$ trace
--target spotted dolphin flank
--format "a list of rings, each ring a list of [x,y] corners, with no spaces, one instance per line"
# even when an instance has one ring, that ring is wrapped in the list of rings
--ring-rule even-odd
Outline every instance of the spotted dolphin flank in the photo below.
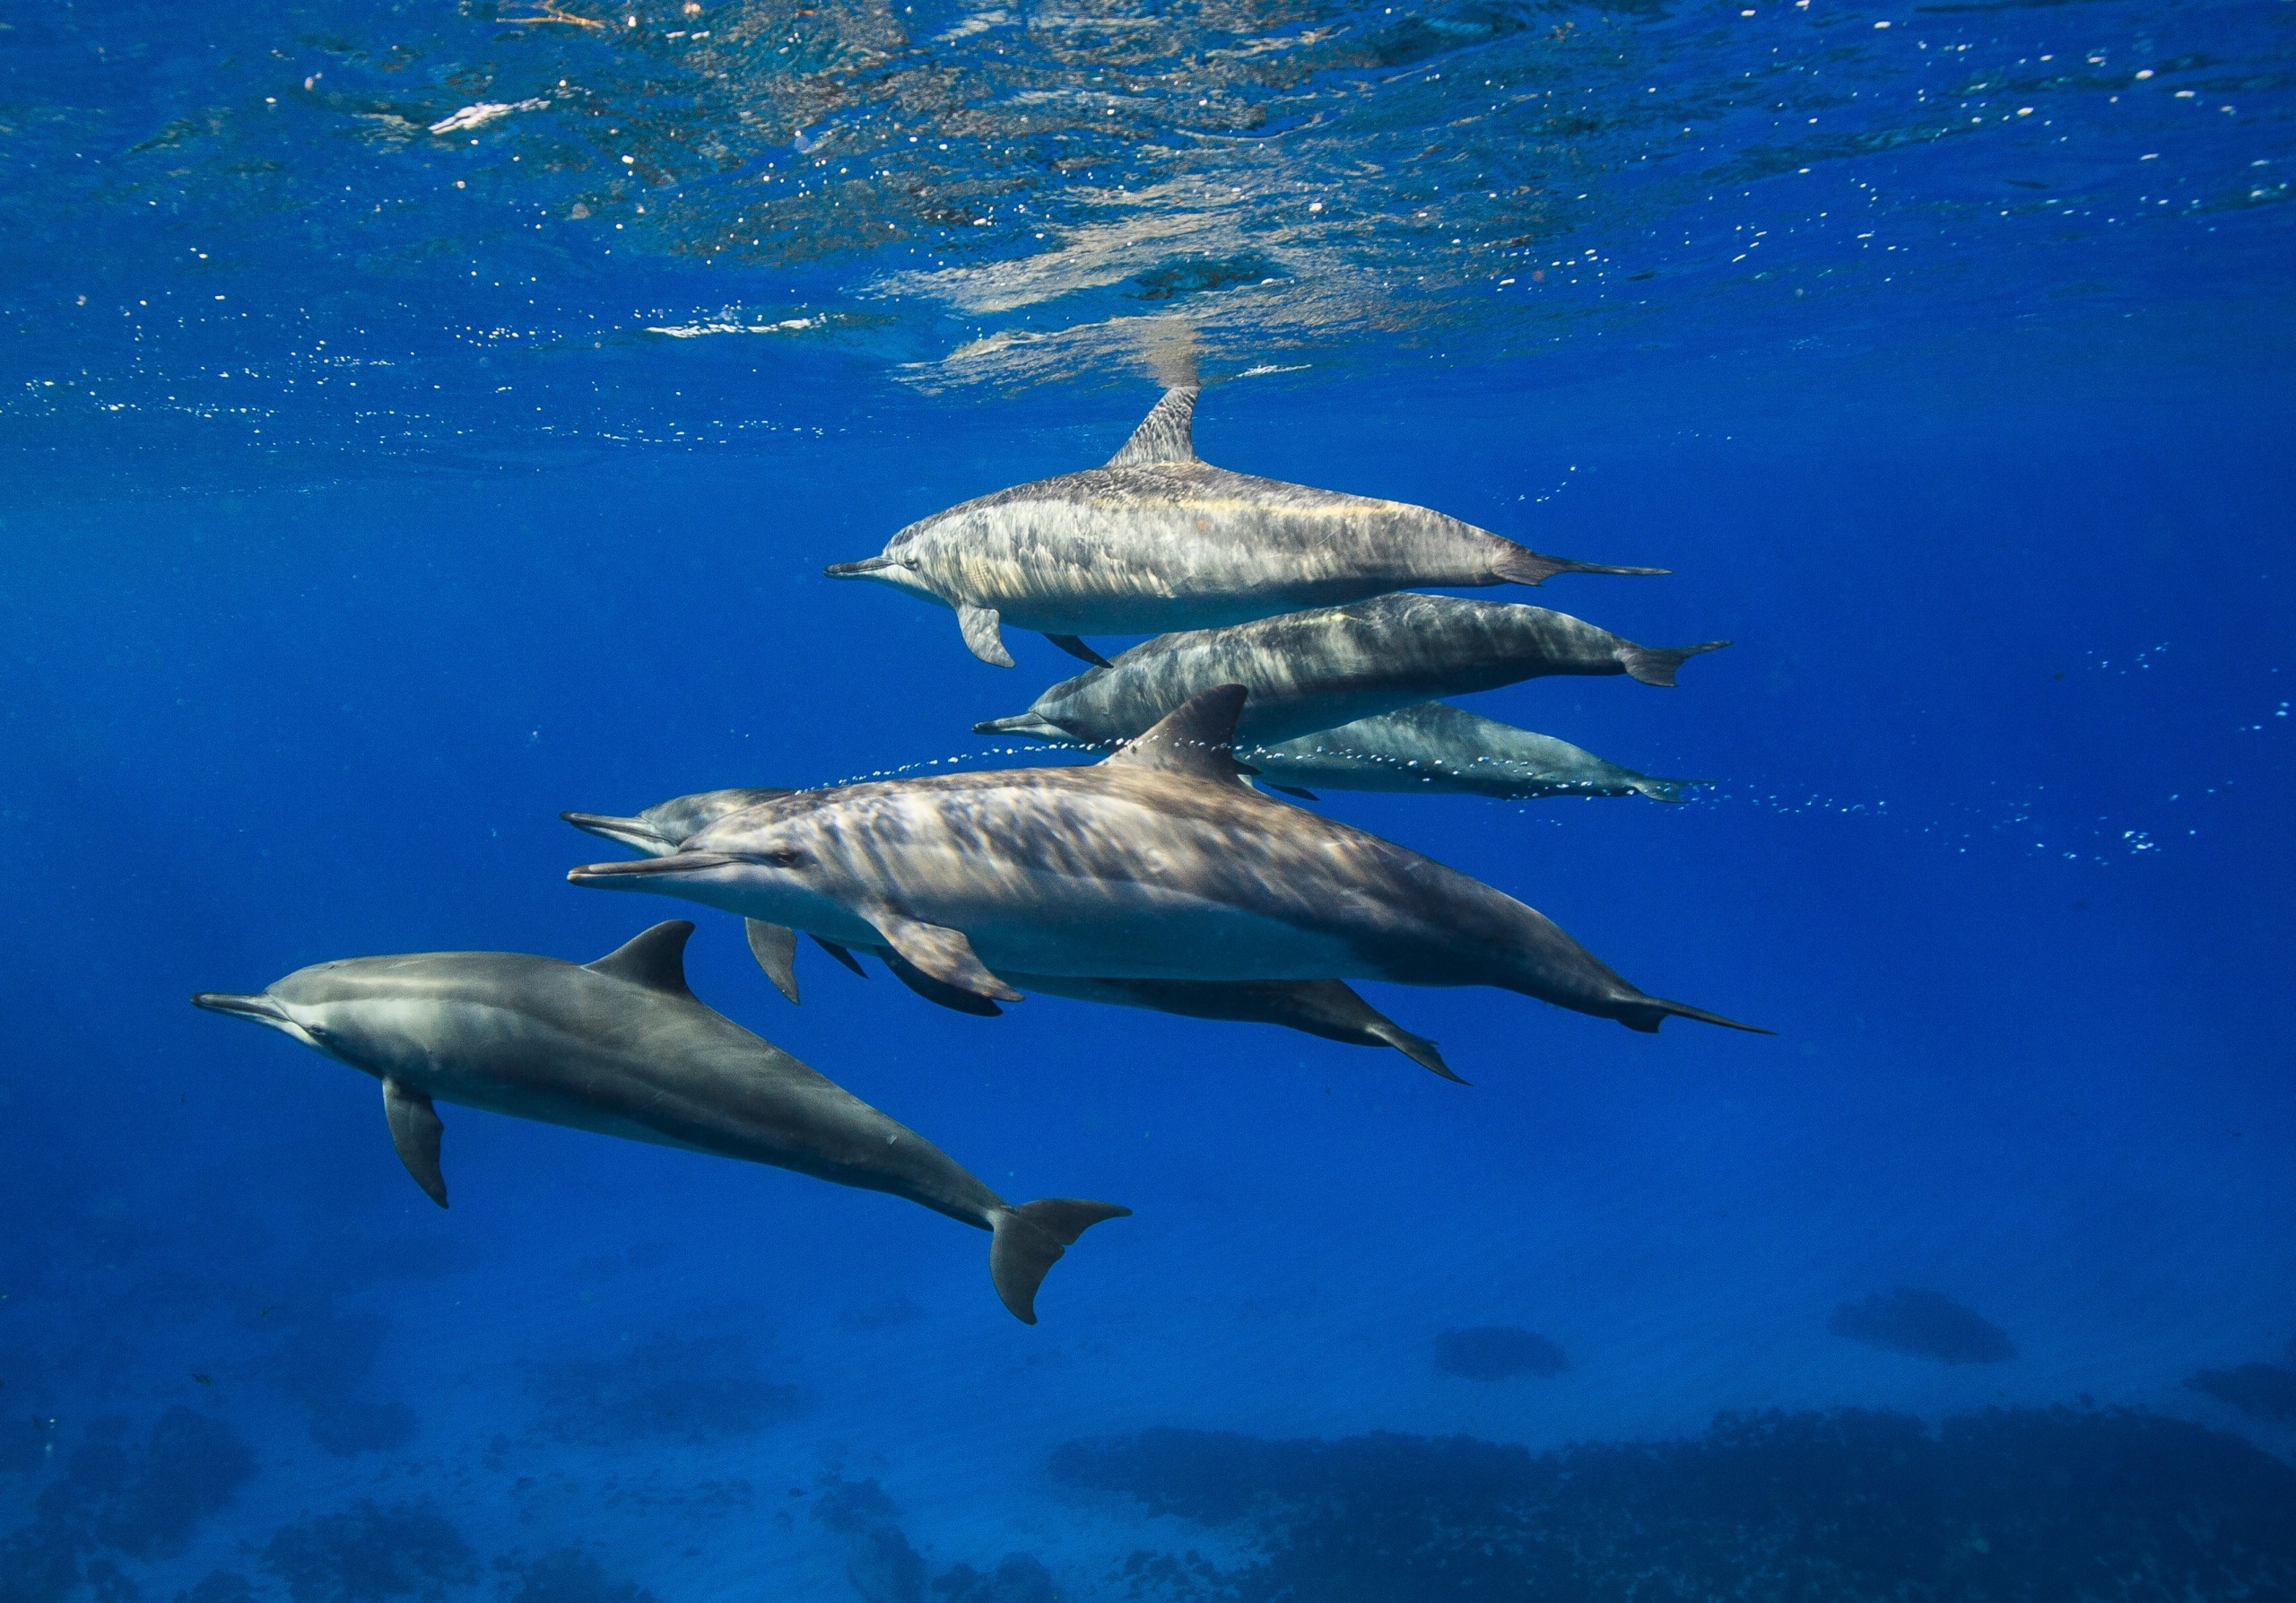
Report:
[[[1537,676],[1627,675],[1645,684],[1670,687],[1683,659],[1729,644],[1725,640],[1667,649],[1644,647],[1570,615],[1535,606],[1413,594],[1398,594],[1229,627],[1161,636],[1122,653],[1113,663],[1054,684],[1022,714],[977,723],[975,733],[1016,735],[1048,741],[1109,746],[1135,738],[1191,698],[1220,684],[1243,684],[1250,693],[1236,736],[1245,747],[1274,745],[1436,698],[1491,689]]]
[[[1273,1024],[1352,1045],[1392,1048],[1439,1076],[1459,1082],[1432,1041],[1405,1030],[1339,980],[1231,981],[1128,979],[1016,973],[1001,976],[1023,991],[1208,1019]],[[665,856],[702,828],[759,802],[791,794],[781,789],[725,789],[672,798],[630,818],[572,812],[560,815],[576,827],[655,856]],[[770,980],[793,1003],[799,999],[795,970],[796,930],[751,918],[744,921],[751,952]],[[996,1001],[944,985],[909,963],[888,945],[871,947],[898,980],[927,1000],[960,1012],[990,1017],[1002,1012]],[[865,972],[849,947],[817,938],[817,944],[857,974]]]
[[[1022,1321],[1035,1324],[1034,1298],[1047,1271],[1087,1227],[1130,1210],[1107,1203],[1057,1198],[1012,1206],[928,1141],[700,1002],[686,986],[682,955],[693,925],[675,919],[652,927],[613,953],[585,966],[524,954],[455,952],[344,960],[302,968],[255,994],[199,993],[195,1006],[261,1023],[381,1082],[386,1120],[399,1157],[422,1189],[443,1208],[448,1196],[439,1164],[441,1102],[784,1168],[840,1184],[898,1196],[992,1233],[989,1268],[999,1299]]]
[[[1662,803],[1683,803],[1685,788],[1711,781],[1655,778],[1609,762],[1569,743],[1439,702],[1426,702],[1277,744],[1245,749],[1239,754],[1270,788],[1312,797],[1311,786],[1332,789],[1474,795],[1512,800],[1571,796],[1594,797],[1639,795]]]
[[[1428,986],[1492,985],[1651,1032],[1670,1015],[1750,1029],[1705,1010],[1643,993],[1525,903],[1405,848],[1258,793],[1239,782],[1231,750],[1246,690],[1228,684],[1204,692],[1116,755],[1097,765],[946,774],[798,793],[723,817],[670,856],[579,867],[568,876],[575,884],[663,893],[852,945],[888,945],[935,980],[996,1001],[1020,999],[1002,973],[1057,973],[1166,980],[1370,979]]]
[[[1423,507],[1268,480],[1215,467],[1196,457],[1191,439],[1196,388],[1171,388],[1106,466],[1009,488],[956,506],[900,529],[876,557],[829,566],[829,576],[871,579],[955,609],[967,648],[994,666],[1013,666],[999,633],[1003,623],[1041,632],[1074,656],[1101,661],[1081,636],[1200,630],[1417,587],[1469,588],[1510,583],[1536,585],[1555,573],[1660,574],[1664,569],[1600,566],[1542,555],[1508,539]]]

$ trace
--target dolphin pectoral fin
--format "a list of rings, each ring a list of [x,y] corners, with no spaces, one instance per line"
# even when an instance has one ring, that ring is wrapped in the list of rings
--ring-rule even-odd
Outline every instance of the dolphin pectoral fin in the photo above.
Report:
[[[447,1189],[439,1163],[443,1125],[429,1096],[410,1089],[389,1076],[381,1081],[387,1120],[396,1154],[415,1182],[441,1209],[448,1207]]]
[[[1008,1002],[1023,1000],[1022,994],[992,973],[978,959],[965,935],[958,930],[918,920],[888,910],[881,910],[869,919],[896,953],[930,978],[974,995]]]
[[[1001,640],[1001,620],[997,610],[960,603],[956,607],[962,638],[970,652],[984,662],[1004,667],[1013,667],[1015,664]]]
[[[916,994],[938,1006],[974,1016],[1001,1016],[1003,1010],[996,1001],[940,980],[923,972],[897,952],[888,947],[882,954],[891,973]]]
[[[1192,414],[1200,390],[1191,385],[1169,389],[1106,466],[1118,468],[1193,462],[1196,460],[1192,443]]]
[[[1320,800],[1316,793],[1304,788],[1276,784],[1269,782],[1265,788],[1281,793],[1310,801]]]
[[[1366,1032],[1381,1040],[1417,1065],[1447,1080],[1464,1085],[1471,1084],[1450,1069],[1442,1058],[1434,1041],[1405,1031],[1393,1022],[1381,1015],[1365,1024]]]
[[[1038,1323],[1033,1300],[1048,1271],[1086,1229],[1108,1219],[1130,1215],[1133,1210],[1118,1205],[1079,1199],[1050,1198],[1000,1209],[989,1216],[993,1237],[989,1254],[992,1280],[1001,1302],[1023,1324]]]
[[[1239,768],[1232,753],[1236,726],[1248,693],[1242,684],[1225,684],[1208,689],[1189,699],[1105,762],[1106,767],[1135,767],[1226,781],[1237,781]]]
[[[814,943],[834,959],[857,975],[865,979],[867,975],[865,969],[848,949],[837,943],[814,935]]]
[[[1622,651],[1620,659],[1624,671],[1638,682],[1659,687],[1675,687],[1675,672],[1683,661],[1693,656],[1726,647],[1733,642],[1722,640],[1707,642],[1679,649],[1657,649],[1630,645]]]
[[[761,970],[781,993],[794,1005],[799,1002],[799,993],[793,968],[797,943],[795,929],[749,918],[744,920],[745,936],[750,951]]]
[[[1109,667],[1113,666],[1110,662],[1077,635],[1046,633],[1044,638],[1065,653],[1099,666]]]

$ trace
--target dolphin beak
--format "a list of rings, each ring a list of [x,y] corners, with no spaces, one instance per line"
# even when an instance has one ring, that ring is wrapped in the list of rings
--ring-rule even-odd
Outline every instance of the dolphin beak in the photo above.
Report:
[[[573,884],[613,889],[651,890],[657,887],[652,883],[733,864],[742,860],[727,854],[713,852],[679,852],[669,856],[587,865],[570,870],[567,878]]]
[[[839,578],[862,577],[886,568],[900,565],[892,559],[881,555],[861,561],[830,564],[822,570],[827,576]]]
[[[1034,712],[1029,712],[1011,717],[978,722],[972,727],[976,735],[1011,734],[1055,742],[1073,742],[1076,738],[1067,730]]]
[[[666,855],[676,849],[676,843],[664,838],[639,819],[568,811],[559,815],[563,821],[586,832],[656,857]]]
[[[267,994],[203,993],[195,993],[191,999],[194,1006],[206,1010],[245,1018],[275,1027],[289,1027],[291,1023],[283,1006]]]

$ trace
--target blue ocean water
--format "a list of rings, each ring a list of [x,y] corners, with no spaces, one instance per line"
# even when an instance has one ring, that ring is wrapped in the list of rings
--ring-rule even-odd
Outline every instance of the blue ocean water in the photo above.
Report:
[[[2284,0],[2208,4],[1144,5],[309,4],[246,11],[116,3],[1,6],[0,811],[11,844],[0,1082],[0,1599],[939,1599],[2296,1597],[2296,1096],[2290,1085],[2292,362],[2296,21]],[[1549,553],[1674,571],[1505,591],[1652,644],[1731,639],[1665,692],[1619,679],[1535,679],[1462,703],[1651,773],[1710,780],[1688,805],[1325,792],[1311,805],[1523,897],[1642,987],[1777,1030],[1634,1032],[1494,990],[1361,987],[1474,1084],[1308,1035],[1039,998],[975,1020],[804,951],[794,1008],[764,982],[733,918],[697,912],[695,992],[940,1145],[1004,1194],[1124,1202],[1051,1272],[1031,1329],[997,1305],[978,1234],[910,1204],[784,1172],[448,1108],[444,1214],[407,1180],[365,1077],[185,1003],[333,957],[464,948],[592,959],[684,906],[573,889],[564,871],[612,853],[555,815],[631,812],[680,793],[1077,759],[969,734],[1078,666],[1017,630],[1011,671],[968,656],[949,613],[820,572],[968,496],[1104,461],[1170,381],[1195,377],[1198,451],[1239,471],[1433,506]]]

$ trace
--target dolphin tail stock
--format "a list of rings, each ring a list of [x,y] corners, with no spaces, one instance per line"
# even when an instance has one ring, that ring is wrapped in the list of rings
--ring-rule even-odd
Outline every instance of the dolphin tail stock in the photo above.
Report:
[[[1704,779],[1672,779],[1649,776],[1638,776],[1629,783],[1633,791],[1653,801],[1668,804],[1683,804],[1692,798],[1686,794],[1689,788],[1714,784],[1714,780]]]
[[[1498,580],[1535,587],[1557,574],[1570,573],[1627,576],[1664,576],[1672,571],[1664,568],[1600,565],[1546,555],[1509,542],[1509,546],[1492,564],[1492,572]]]
[[[1776,1031],[1747,1024],[1673,1000],[1645,996],[1620,1005],[1612,1016],[1639,1032],[1656,1033],[1665,1018],[1679,1016],[1751,1033],[1776,1036]]]
[[[1629,644],[1622,651],[1620,659],[1625,672],[1638,682],[1659,687],[1675,687],[1675,670],[1691,657],[1726,647],[1731,641],[1717,640],[1680,648],[1650,648]]]
[[[1050,1198],[1000,1208],[988,1216],[993,1236],[989,1255],[992,1280],[1001,1302],[1024,1324],[1036,1325],[1035,1296],[1048,1271],[1086,1229],[1105,1220],[1131,1215],[1130,1208],[1104,1202],[1068,1198]]]

